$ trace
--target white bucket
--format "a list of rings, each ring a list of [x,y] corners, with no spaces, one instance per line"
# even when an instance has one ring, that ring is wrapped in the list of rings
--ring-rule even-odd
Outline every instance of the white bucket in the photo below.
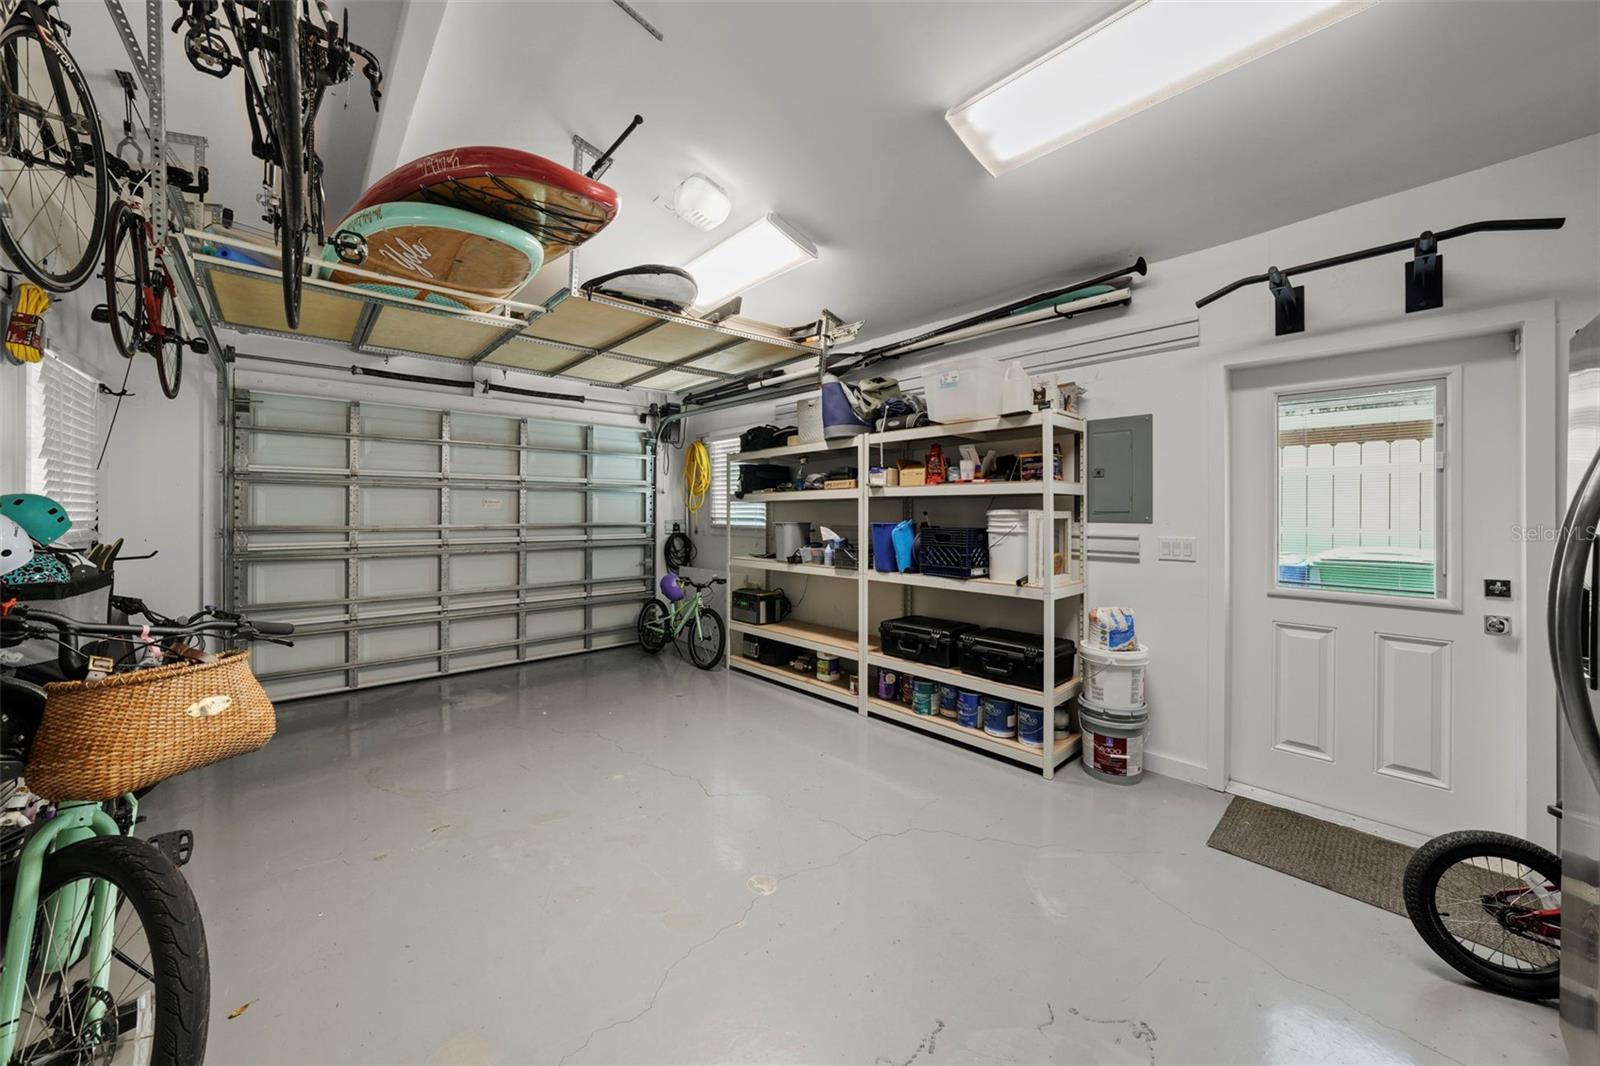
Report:
[[[1130,785],[1142,780],[1144,737],[1148,717],[1141,715],[1135,718],[1103,717],[1094,712],[1098,709],[1080,699],[1079,708],[1080,731],[1082,735],[1080,757],[1084,769],[1089,775],[1112,783]]]
[[[1150,650],[1142,644],[1130,651],[1111,651],[1087,645],[1077,650],[1083,681],[1081,695],[1085,699],[1108,712],[1141,712],[1146,706],[1145,676],[1150,657]]]
[[[990,579],[1012,585],[1026,579],[1028,571],[1028,511],[1017,509],[997,509],[987,513],[987,527]]]

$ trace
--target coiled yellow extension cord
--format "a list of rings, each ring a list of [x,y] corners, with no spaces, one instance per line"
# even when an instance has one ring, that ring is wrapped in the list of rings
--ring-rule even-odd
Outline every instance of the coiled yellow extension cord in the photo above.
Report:
[[[684,471],[684,489],[687,506],[691,513],[697,513],[703,505],[711,487],[712,467],[709,451],[703,441],[695,440],[689,444],[685,452]]]
[[[20,285],[11,317],[6,326],[6,351],[16,363],[35,363],[41,361],[44,342],[43,316],[50,304],[50,297],[44,290],[30,282],[25,282]]]

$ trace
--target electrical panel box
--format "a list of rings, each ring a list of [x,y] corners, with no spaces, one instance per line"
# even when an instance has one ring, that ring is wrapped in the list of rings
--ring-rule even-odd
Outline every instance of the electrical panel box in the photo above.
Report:
[[[1146,524],[1153,522],[1152,436],[1153,415],[1139,415],[1117,418],[1089,420],[1087,424],[1089,471],[1088,494],[1088,522]]]

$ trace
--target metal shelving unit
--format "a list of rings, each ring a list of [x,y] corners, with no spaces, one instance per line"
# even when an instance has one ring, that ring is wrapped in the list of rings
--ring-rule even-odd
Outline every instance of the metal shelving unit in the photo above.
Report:
[[[733,455],[732,462],[778,462],[824,456],[853,457],[861,486],[846,490],[774,491],[748,494],[743,499],[768,503],[769,514],[801,516],[794,508],[809,504],[854,501],[854,519],[863,545],[869,540],[874,501],[897,500],[907,517],[914,502],[998,500],[1043,509],[1046,529],[1055,530],[1058,517],[1069,518],[1066,574],[1046,573],[1042,586],[1015,585],[978,578],[964,580],[911,573],[881,573],[869,568],[863,546],[860,570],[784,562],[743,551],[739,531],[730,531],[728,565],[730,588],[738,588],[739,576],[783,574],[854,583],[854,614],[823,623],[793,619],[770,625],[729,623],[728,668],[763,677],[850,707],[863,717],[877,717],[1038,769],[1045,778],[1052,778],[1056,768],[1080,752],[1080,733],[1055,730],[1053,708],[1078,696],[1080,677],[1056,678],[1053,656],[1046,655],[1043,689],[1033,690],[885,655],[871,626],[872,590],[894,587],[901,591],[904,613],[911,614],[919,591],[970,596],[995,605],[1010,600],[1036,604],[1044,648],[1053,648],[1058,633],[1080,642],[1085,631],[1087,434],[1084,420],[1052,410],[858,436],[845,441],[782,446]],[[1058,441],[1065,443],[1062,476],[1050,487],[1041,482],[1000,482],[871,488],[864,483],[873,459],[913,445],[943,442],[1020,441],[1037,439],[1040,455],[1051,456]],[[1045,738],[1040,747],[962,727],[946,717],[917,715],[909,707],[877,698],[868,682],[871,667],[886,668],[1031,705],[1044,705]],[[782,666],[766,666],[738,655],[739,638],[749,633],[836,655],[860,676],[857,694]]]

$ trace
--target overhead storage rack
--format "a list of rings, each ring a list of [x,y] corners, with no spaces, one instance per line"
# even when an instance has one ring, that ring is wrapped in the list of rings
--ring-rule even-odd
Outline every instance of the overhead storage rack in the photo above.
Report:
[[[635,386],[673,392],[703,387],[816,354],[816,347],[743,324],[714,323],[601,295],[563,289],[541,305],[507,301],[501,311],[482,312],[390,295],[372,288],[311,277],[305,280],[299,328],[290,330],[283,313],[280,274],[275,270],[192,250],[214,242],[269,255],[272,250],[226,234],[187,229],[184,234],[214,325],[236,331],[342,345],[355,352],[411,356],[499,367],[614,386]],[[341,265],[341,272],[361,274],[360,269]]]

